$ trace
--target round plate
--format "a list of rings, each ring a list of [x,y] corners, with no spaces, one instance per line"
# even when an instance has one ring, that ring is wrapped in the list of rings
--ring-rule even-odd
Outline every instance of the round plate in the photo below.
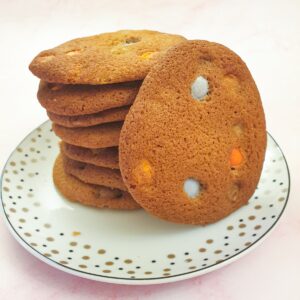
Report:
[[[52,168],[59,151],[58,139],[51,130],[51,123],[48,121],[28,135],[12,154],[3,171],[1,192],[4,216],[10,229],[17,241],[38,258],[52,266],[69,273],[90,279],[113,283],[132,284],[150,284],[170,282],[194,277],[217,269],[239,258],[253,248],[270,232],[284,211],[289,193],[289,174],[287,164],[281,150],[272,137],[268,135],[268,143],[264,167],[260,181],[255,193],[248,204],[221,221],[204,227],[174,224],[157,219],[143,211],[123,211],[101,210],[83,206],[64,199],[55,188],[52,178]]]

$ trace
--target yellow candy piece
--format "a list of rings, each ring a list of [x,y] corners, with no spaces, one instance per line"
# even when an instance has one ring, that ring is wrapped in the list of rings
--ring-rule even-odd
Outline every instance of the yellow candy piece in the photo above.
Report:
[[[142,59],[146,59],[145,60],[150,58],[155,52],[151,51],[147,52],[146,52],[140,55],[141,60]]]

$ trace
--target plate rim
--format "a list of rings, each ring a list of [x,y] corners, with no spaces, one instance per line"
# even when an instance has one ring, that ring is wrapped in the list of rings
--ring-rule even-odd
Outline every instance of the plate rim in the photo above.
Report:
[[[283,158],[286,168],[288,179],[288,189],[284,205],[280,213],[275,221],[262,236],[249,246],[230,257],[225,259],[218,263],[199,269],[179,274],[172,275],[167,277],[143,278],[123,278],[92,273],[72,268],[68,266],[62,265],[48,257],[45,256],[37,250],[29,245],[19,234],[6,215],[4,205],[2,193],[3,191],[2,187],[4,172],[11,158],[14,154],[19,145],[23,143],[29,136],[39,128],[50,122],[50,120],[47,120],[29,132],[18,144],[13,150],[7,159],[2,170],[0,180],[0,187],[1,191],[0,195],[1,201],[1,214],[9,231],[19,244],[31,254],[46,264],[59,270],[75,276],[92,280],[97,281],[115,284],[136,285],[147,285],[160,284],[174,282],[188,279],[206,274],[221,268],[234,262],[256,248],[259,245],[267,238],[278,223],[286,209],[289,198],[291,187],[291,180],[289,167],[285,156],[280,146],[271,134],[267,130],[267,135],[273,140],[280,152]]]

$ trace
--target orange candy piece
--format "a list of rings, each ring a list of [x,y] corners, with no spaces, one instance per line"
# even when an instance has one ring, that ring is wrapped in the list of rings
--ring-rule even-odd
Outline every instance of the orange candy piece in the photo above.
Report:
[[[242,154],[240,150],[236,148],[233,148],[230,156],[230,165],[234,167],[237,166],[238,166],[242,163],[243,159],[243,158]]]
[[[152,181],[154,173],[152,168],[150,164],[147,160],[144,159],[139,162],[139,163],[133,171],[133,175],[135,176],[135,180],[136,180],[138,184],[150,184]]]

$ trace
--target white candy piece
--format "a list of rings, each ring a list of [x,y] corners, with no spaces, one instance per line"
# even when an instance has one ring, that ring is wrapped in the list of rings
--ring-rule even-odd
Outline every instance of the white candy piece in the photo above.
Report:
[[[194,99],[201,100],[207,95],[209,90],[209,86],[208,82],[204,77],[200,76],[198,76],[191,86],[191,94]]]
[[[188,196],[190,198],[195,198],[199,195],[201,191],[201,187],[200,183],[196,180],[192,178],[189,178],[185,180],[183,187],[184,191]]]

